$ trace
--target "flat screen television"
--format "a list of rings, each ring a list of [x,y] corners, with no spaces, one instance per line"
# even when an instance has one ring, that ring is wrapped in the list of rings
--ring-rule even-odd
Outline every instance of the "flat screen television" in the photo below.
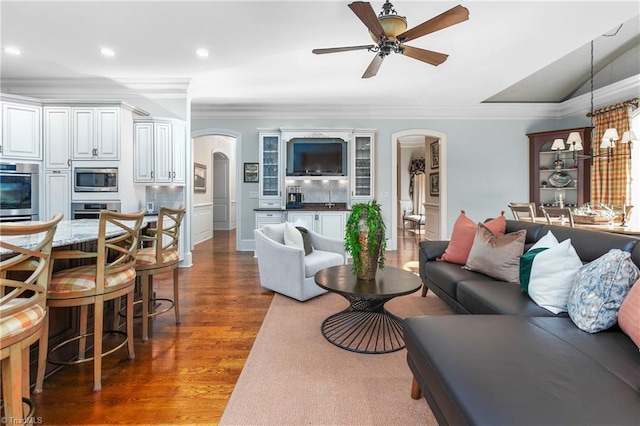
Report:
[[[286,172],[288,176],[345,176],[347,173],[347,142],[338,138],[326,138],[321,139],[293,139],[287,142],[287,163]]]

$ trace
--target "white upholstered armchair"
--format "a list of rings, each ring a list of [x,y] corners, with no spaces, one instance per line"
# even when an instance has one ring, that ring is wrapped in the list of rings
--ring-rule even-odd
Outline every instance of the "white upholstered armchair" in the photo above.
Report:
[[[266,289],[274,291],[300,301],[304,301],[327,292],[315,284],[314,277],[315,273],[327,267],[341,265],[346,263],[346,256],[343,240],[323,236],[310,230],[308,232],[313,249],[311,253],[305,256],[305,249],[285,243],[285,233],[286,223],[269,225],[261,229],[254,229],[255,243],[255,252],[257,259],[261,286]]]

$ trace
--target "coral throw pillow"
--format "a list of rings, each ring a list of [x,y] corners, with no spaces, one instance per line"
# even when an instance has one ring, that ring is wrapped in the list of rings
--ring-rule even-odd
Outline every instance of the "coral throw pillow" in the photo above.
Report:
[[[450,241],[443,255],[437,261],[444,261],[461,265],[465,265],[472,247],[477,227],[476,223],[467,217],[464,210],[462,210],[454,225]],[[504,211],[502,211],[499,217],[489,220],[483,224],[495,235],[499,237],[504,235],[506,227],[506,219],[504,216]]]
[[[640,279],[633,284],[631,289],[621,304],[618,314],[618,323],[620,327],[633,341],[640,349]]]

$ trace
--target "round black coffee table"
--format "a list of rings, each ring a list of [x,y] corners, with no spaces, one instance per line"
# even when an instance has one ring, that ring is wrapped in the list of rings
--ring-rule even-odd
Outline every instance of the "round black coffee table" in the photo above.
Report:
[[[325,319],[320,327],[326,340],[339,347],[354,352],[376,354],[393,352],[404,348],[403,320],[387,311],[384,307],[385,303],[395,297],[410,294],[421,288],[421,280],[411,272],[389,266],[377,271],[375,280],[359,280],[351,273],[352,265],[341,265],[324,269],[315,274],[315,281],[317,285],[331,292],[339,294],[351,302],[348,308]]]

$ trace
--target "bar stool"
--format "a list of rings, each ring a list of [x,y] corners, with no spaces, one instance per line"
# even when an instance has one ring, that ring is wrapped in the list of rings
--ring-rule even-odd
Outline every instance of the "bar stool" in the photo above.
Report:
[[[179,305],[178,300],[179,295],[178,286],[179,242],[180,229],[185,210],[183,205],[176,209],[167,207],[161,207],[158,217],[157,228],[148,230],[149,236],[141,236],[143,242],[151,243],[151,247],[142,248],[138,252],[136,264],[136,272],[141,281],[142,295],[142,341],[148,340],[149,328],[149,320],[155,316],[166,312],[173,308],[175,313],[176,324],[180,323]],[[164,298],[153,298],[153,275],[173,271],[173,300]],[[169,303],[168,307],[159,311],[154,310],[155,301],[164,301]]]
[[[56,272],[52,275],[47,298],[47,309],[62,307],[80,307],[79,334],[48,350],[47,338],[40,341],[38,367],[35,392],[42,392],[46,362],[58,365],[72,365],[93,360],[94,391],[101,390],[101,377],[102,357],[112,353],[127,344],[129,359],[135,358],[133,339],[133,296],[135,285],[135,258],[139,243],[139,233],[145,211],[132,214],[119,213],[103,210],[100,214],[98,231],[97,248],[95,252],[88,252],[76,250],[56,251],[52,259],[96,260],[96,264],[74,267]],[[104,302],[127,295],[126,310],[126,333],[118,330],[110,330],[106,332],[123,336],[123,341],[111,349],[103,353],[103,344]],[[76,341],[80,342],[77,359],[69,361],[53,360],[50,355],[63,346]],[[93,333],[87,333],[88,308],[92,304],[94,308]],[[85,357],[88,336],[93,336],[93,353],[91,357]],[[45,327],[48,333],[48,322]]]
[[[50,264],[52,242],[57,226],[64,215],[58,214],[51,221],[27,224],[13,223],[0,224],[0,247],[17,254],[0,261],[0,347],[2,370],[2,380],[4,404],[4,419],[24,419],[33,416],[34,406],[29,399],[29,348],[35,341],[48,339],[43,327],[46,322],[46,296],[51,273]],[[30,248],[21,247],[4,240],[8,237],[24,237]],[[13,276],[7,277],[8,272],[21,273],[20,280]],[[29,405],[29,412],[24,413],[23,401]]]

